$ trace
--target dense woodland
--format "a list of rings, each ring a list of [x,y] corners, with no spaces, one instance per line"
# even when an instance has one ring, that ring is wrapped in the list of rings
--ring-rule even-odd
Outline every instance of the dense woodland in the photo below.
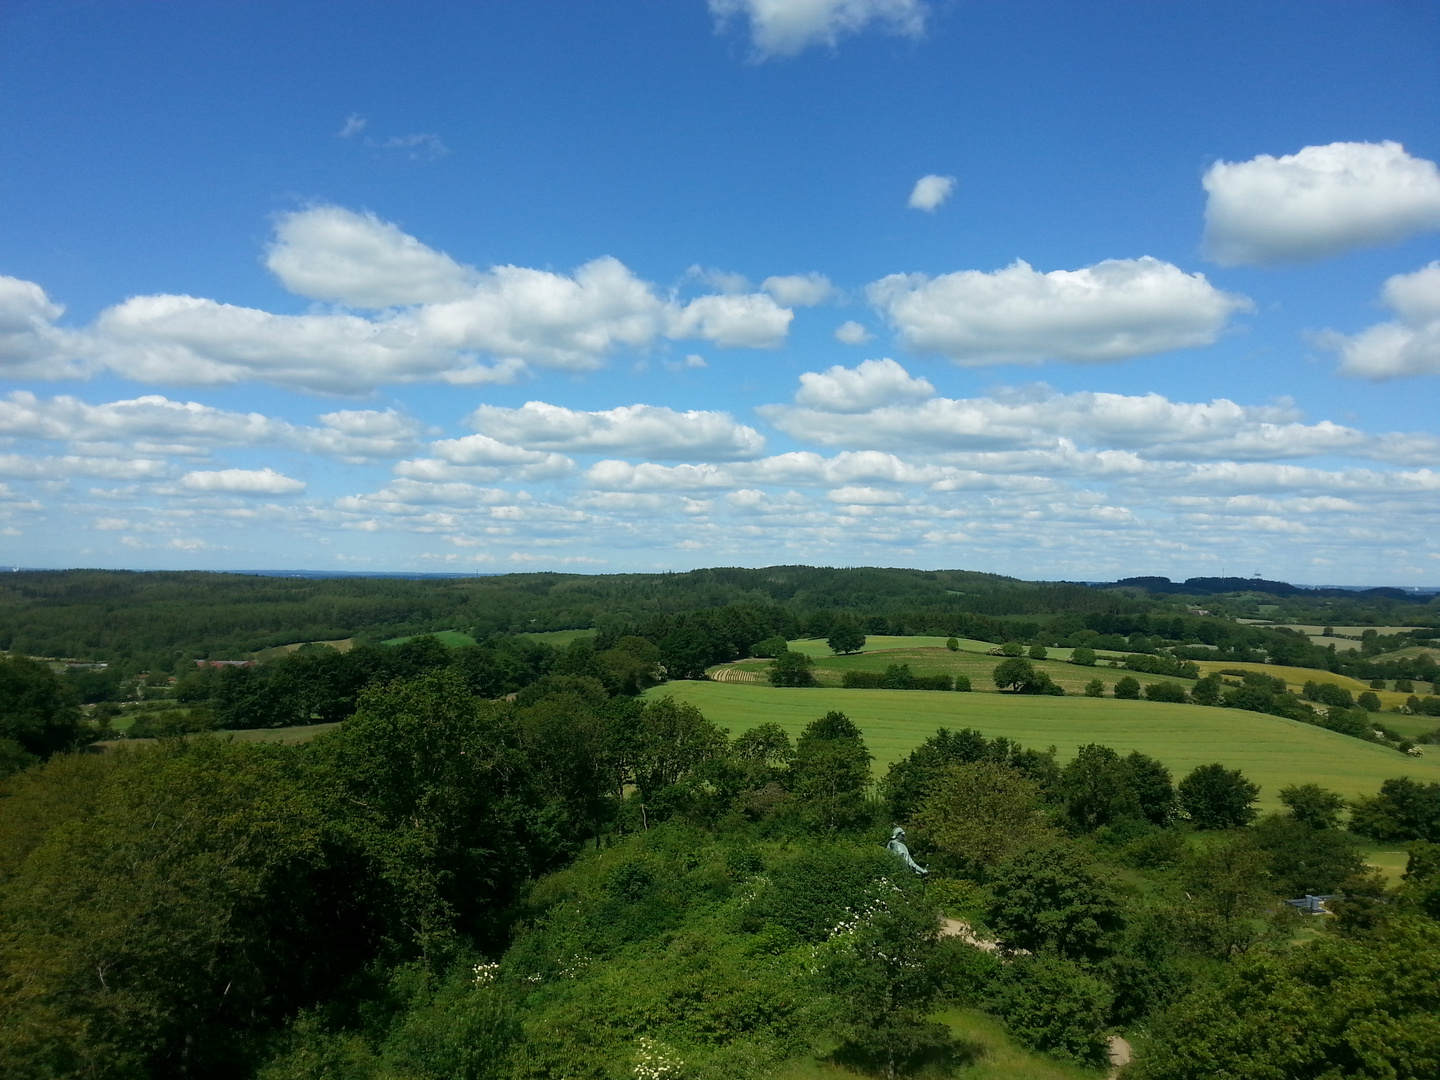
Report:
[[[751,587],[771,570],[611,580],[534,576],[437,582],[341,581],[337,586],[221,576],[211,612],[190,575],[115,575],[117,593],[80,574],[5,599],[12,651],[0,664],[0,1076],[21,1078],[336,1080],[761,1078],[819,1066],[878,1076],[963,1072],[980,1051],[935,1018],[968,1009],[997,1018],[1018,1044],[1056,1059],[1098,1066],[1114,1033],[1136,1044],[1127,1078],[1435,1077],[1440,1063],[1440,784],[1395,779],[1355,803],[1306,782],[1278,791],[1280,812],[1259,816],[1255,784],[1218,763],[1175,777],[1158,759],[1091,744],[1062,764],[1050,749],[946,729],[879,774],[865,736],[842,712],[817,716],[797,740],[770,724],[733,735],[654,686],[741,656],[779,654],[797,636],[830,636],[840,652],[865,633],[943,630],[1003,643],[994,681],[1012,692],[1049,692],[1023,675],[1047,646],[1123,648],[1136,675],[1184,678],[1186,651],[1317,660],[1302,634],[1227,619],[1214,598],[1199,615],[1166,593],[1017,583],[979,576],[797,569],[788,595]],[[202,667],[159,612],[218,636],[233,608],[235,648],[345,636],[363,643],[345,653],[318,644],[256,666]],[[111,668],[82,670],[26,658],[16,640],[56,641],[104,602],[125,613],[94,647],[36,654],[117,657]],[[264,625],[265,595],[317,613],[339,593],[388,613],[377,628],[315,616],[316,639]],[[107,753],[82,752],[103,730],[112,688],[166,703],[146,735]],[[1430,641],[1435,604],[1380,596],[1364,625],[1414,627],[1394,640]],[[344,721],[300,745],[238,743],[205,730],[271,727]],[[1325,672],[1378,656],[1373,636],[1348,655],[1324,649],[1306,703],[1327,716]],[[591,633],[559,649],[514,630],[560,623],[589,603]],[[1407,874],[1395,884],[1364,865],[1366,839],[1407,849]],[[380,647],[393,630],[475,629],[479,644],[450,650],[432,636]],[[532,614],[516,599],[503,626],[477,615],[480,587],[514,599],[534,588]],[[1273,686],[1213,682],[1217,706],[1250,707]],[[1332,893],[1332,916],[1306,916],[1283,900]],[[885,848],[899,825],[923,876]],[[843,603],[845,580],[873,586]],[[165,655],[142,676],[132,661]]]

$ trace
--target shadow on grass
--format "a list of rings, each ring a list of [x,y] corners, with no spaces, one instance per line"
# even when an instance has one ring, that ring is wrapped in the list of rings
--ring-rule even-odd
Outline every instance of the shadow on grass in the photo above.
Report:
[[[984,1049],[979,1043],[954,1039],[948,1025],[938,1023],[925,1023],[901,1032],[887,1031],[883,1039],[847,1041],[829,1056],[833,1063],[853,1072],[876,1077],[946,1077],[959,1067],[974,1064],[984,1055]]]

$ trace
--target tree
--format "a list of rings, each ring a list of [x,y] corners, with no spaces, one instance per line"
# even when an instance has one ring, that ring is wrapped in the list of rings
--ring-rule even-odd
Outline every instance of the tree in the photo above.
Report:
[[[1069,846],[1055,845],[1021,852],[999,868],[991,882],[993,900],[988,913],[988,922],[1005,948],[1038,952],[1047,948],[1066,959],[1096,960],[1107,954],[1109,939],[1123,927],[1121,903],[1111,887],[1091,872],[1083,855]]]
[[[1132,676],[1127,675],[1119,679],[1114,686],[1114,696],[1118,699],[1139,700],[1141,689],[1139,681]]]
[[[1001,648],[1002,655],[1009,657],[1021,657],[1025,649],[1020,642],[1011,640],[1004,643]]]
[[[1345,809],[1345,800],[1341,795],[1312,783],[1293,785],[1282,788],[1279,793],[1279,799],[1297,821],[1316,829],[1333,829],[1338,826],[1340,813]]]
[[[1364,870],[1364,860],[1355,842],[1349,834],[1333,828],[1313,826],[1290,814],[1272,814],[1263,818],[1252,827],[1253,841],[1270,856],[1271,872],[1277,891],[1288,897],[1333,893],[1341,883]]]
[[[1081,666],[1095,666],[1096,662],[1096,654],[1094,650],[1086,646],[1077,646],[1071,651],[1070,663]]]
[[[953,636],[947,639],[946,644],[946,648],[953,653],[959,650],[959,640]]]
[[[68,687],[45,665],[23,656],[0,657],[0,740],[9,740],[17,745],[23,753],[44,758],[75,745],[81,737],[81,713]]]
[[[1224,686],[1222,678],[1218,673],[1213,673],[1201,679],[1197,680],[1190,690],[1190,697],[1193,702],[1200,705],[1211,706],[1219,705],[1222,699]]]
[[[1087,683],[1084,689],[1084,693],[1086,697],[1099,698],[1104,696],[1104,684],[1101,679],[1097,678]]]
[[[1185,690],[1180,684],[1171,682],[1159,682],[1145,685],[1144,692],[1147,700],[1158,702],[1179,703],[1185,703],[1187,696]]]
[[[669,678],[686,679],[698,679],[703,677],[705,670],[714,660],[714,645],[702,627],[693,624],[680,627],[669,634],[660,642],[661,661]]]
[[[981,874],[1020,850],[1035,845],[1053,836],[1041,811],[1038,786],[1010,766],[987,761],[949,766],[937,779],[913,818],[918,838],[935,849],[943,865],[959,872]]]
[[[947,1051],[952,1041],[948,1027],[926,1020],[941,986],[937,949],[938,924],[934,913],[921,896],[876,883],[858,906],[847,911],[839,927],[817,951],[819,981],[837,999],[840,1032],[844,1041],[836,1057],[846,1064],[876,1070],[891,1078]]]
[[[352,899],[368,889],[362,878],[326,895],[321,818],[312,796],[304,790],[285,748],[201,741],[130,752],[109,771],[93,804],[66,827],[55,829],[19,865],[0,903],[0,1016],[0,1075],[21,1078],[62,1075],[110,1078],[157,1075],[233,1076],[248,1037],[278,1022],[285,1014],[334,992],[338,981],[355,976],[365,957],[369,927]]]
[[[995,666],[992,672],[992,679],[997,688],[1024,694],[1063,694],[1063,690],[1051,680],[1048,674],[1036,670],[1029,660],[1019,657],[1010,657]]]
[[[812,658],[805,654],[787,649],[779,653],[769,666],[769,680],[772,685],[779,687],[812,687],[816,685],[816,680],[813,672],[814,662]]]
[[[1381,702],[1375,693],[1367,690],[1359,694],[1356,700],[1357,705],[1369,712],[1379,712],[1382,708]]]
[[[1337,1077],[1371,1080],[1440,1075],[1440,1031],[1433,1019],[1440,1011],[1440,926],[1428,919],[1396,919],[1379,934],[1359,941],[1325,935],[1305,947],[1242,958],[1220,971],[1218,981],[1183,999],[1154,1025],[1149,1051],[1126,1072],[1142,1080],[1209,1080],[1217,1076],[1256,1078]]]
[[[1350,828],[1359,834],[1381,841],[1425,840],[1434,843],[1440,842],[1440,783],[1422,783],[1406,776],[1384,781],[1376,797],[1356,799],[1352,807]]]
[[[858,625],[852,621],[847,620],[836,623],[827,640],[828,645],[835,654],[846,654],[860,651],[866,643],[866,637]]]
[[[1239,770],[1228,770],[1220,762],[1197,767],[1180,782],[1177,791],[1180,806],[1188,813],[1193,824],[1200,829],[1226,829],[1249,824],[1258,813],[1252,806],[1261,789],[1245,778]]]
[[[1183,918],[1194,945],[1218,957],[1246,952],[1258,938],[1258,921],[1274,897],[1275,890],[1270,872],[1272,864],[1269,854],[1256,843],[1253,835],[1246,831],[1222,836],[1206,847],[1190,851],[1180,869],[1180,879],[1189,899]]]
[[[1153,824],[1162,826],[1168,823],[1175,810],[1176,798],[1170,770],[1159,760],[1137,751],[1128,754],[1124,761],[1131,789],[1143,818]]]
[[[903,759],[892,764],[882,783],[882,789],[892,821],[907,822],[951,766],[986,760],[991,750],[991,743],[979,732],[969,728],[954,732],[942,727],[938,731]]]
[[[801,802],[805,817],[813,824],[827,831],[856,828],[871,819],[865,797],[870,780],[870,754],[859,731],[844,713],[831,712],[809,724],[798,740],[791,767],[789,788]]]
[[[759,642],[751,647],[750,652],[752,656],[763,658],[775,658],[788,649],[788,643],[784,637],[775,636]]]
[[[1031,660],[1045,660],[1048,656],[1048,651],[1044,645],[1038,644],[1029,646],[1028,655]]]
[[[1079,748],[1076,756],[1061,769],[1059,793],[1064,805],[1067,818],[1076,829],[1087,832],[1121,819],[1140,817],[1140,808],[1129,782],[1129,773],[1118,754],[1111,748],[1095,744],[1089,744]]]

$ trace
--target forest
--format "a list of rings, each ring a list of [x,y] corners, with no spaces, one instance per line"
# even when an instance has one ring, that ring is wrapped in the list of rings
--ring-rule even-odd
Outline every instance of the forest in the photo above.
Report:
[[[299,622],[357,639],[347,651],[315,644],[253,664],[196,665],[198,645],[143,673],[123,659],[165,654],[163,611],[203,601],[194,580],[135,581],[57,580],[5,600],[15,634],[60,634],[106,602],[130,613],[108,630],[113,668],[74,667],[11,647],[0,669],[0,977],[0,1074],[21,1078],[327,1080],[920,1076],[1101,1077],[1118,1038],[1134,1049],[1128,1080],[1216,1077],[1434,1077],[1440,1065],[1440,784],[1401,775],[1351,799],[1303,777],[1273,792],[1219,761],[1176,772],[1154,756],[1085,740],[1074,753],[946,726],[885,767],[877,762],[875,737],[842,710],[818,711],[797,734],[763,722],[733,733],[668,691],[719,663],[768,654],[780,665],[792,640],[829,636],[838,655],[869,633],[939,630],[997,642],[994,676],[1043,667],[1046,648],[1122,648],[1138,674],[1185,678],[1187,648],[1227,657],[1314,659],[1306,635],[1221,614],[1222,595],[1200,615],[1165,593],[887,572],[800,570],[777,594],[755,587],[761,571],[569,582],[550,578],[356,582],[218,581],[216,608],[184,617],[219,634],[229,609],[248,622],[232,639],[254,647],[298,632],[262,629],[266,597],[307,611],[344,593],[389,612],[380,624]],[[1379,597],[1369,625],[1392,631],[1318,653],[1337,667],[1384,658],[1373,643],[1432,641],[1434,603]],[[513,631],[560,622],[561,605],[583,595],[621,597],[566,644]],[[481,586],[517,598],[505,624],[452,617]],[[242,742],[229,733],[310,726],[320,733],[304,741]],[[123,706],[151,726],[88,749]],[[1214,682],[1220,709],[1261,685]],[[1392,875],[1369,862],[1378,844],[1404,853]],[[473,630],[476,643],[452,649],[426,631]],[[1308,701],[1327,709],[1327,670],[1318,663]],[[32,632],[14,608],[48,612]],[[1323,895],[1326,914],[1285,902]],[[843,604],[845,581],[873,587]]]

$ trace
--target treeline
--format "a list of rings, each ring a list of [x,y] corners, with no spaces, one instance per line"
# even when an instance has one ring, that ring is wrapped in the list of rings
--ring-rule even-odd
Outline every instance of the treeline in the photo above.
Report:
[[[605,643],[635,635],[656,642],[693,627],[710,640],[710,663],[743,657],[755,641],[746,620],[761,619],[771,632],[789,638],[828,638],[840,624],[853,624],[866,634],[937,635],[1138,652],[1311,667],[1363,678],[1427,678],[1435,663],[1427,656],[1375,661],[1378,652],[1434,639],[1422,628],[1405,636],[1367,637],[1355,651],[1321,648],[1289,629],[1241,624],[1229,618],[1179,613],[1173,597],[1068,584],[1030,583],[970,572],[861,568],[772,567],[763,569],[717,568],[680,574],[614,575],[524,574],[452,579],[304,578],[199,573],[82,571],[28,572],[0,576],[0,649],[22,655],[109,662],[113,672],[90,676],[97,683],[147,672],[177,673],[196,659],[240,659],[268,647],[348,638],[361,645],[454,628],[476,638],[593,627]]]
[[[1054,586],[961,571],[802,567],[718,568],[679,574],[618,575],[522,574],[453,579],[301,578],[190,572],[61,571],[12,573],[0,577],[0,649],[26,655],[106,661],[130,671],[168,670],[195,658],[238,659],[263,648],[305,642],[354,638],[361,644],[448,629],[467,631],[480,641],[493,635],[632,625],[656,618],[727,607],[779,608],[799,622],[795,636],[825,636],[835,618],[866,619],[871,633],[972,633],[1004,639],[993,618],[1069,611],[1129,611],[1145,607],[1142,601],[1076,586]]]

